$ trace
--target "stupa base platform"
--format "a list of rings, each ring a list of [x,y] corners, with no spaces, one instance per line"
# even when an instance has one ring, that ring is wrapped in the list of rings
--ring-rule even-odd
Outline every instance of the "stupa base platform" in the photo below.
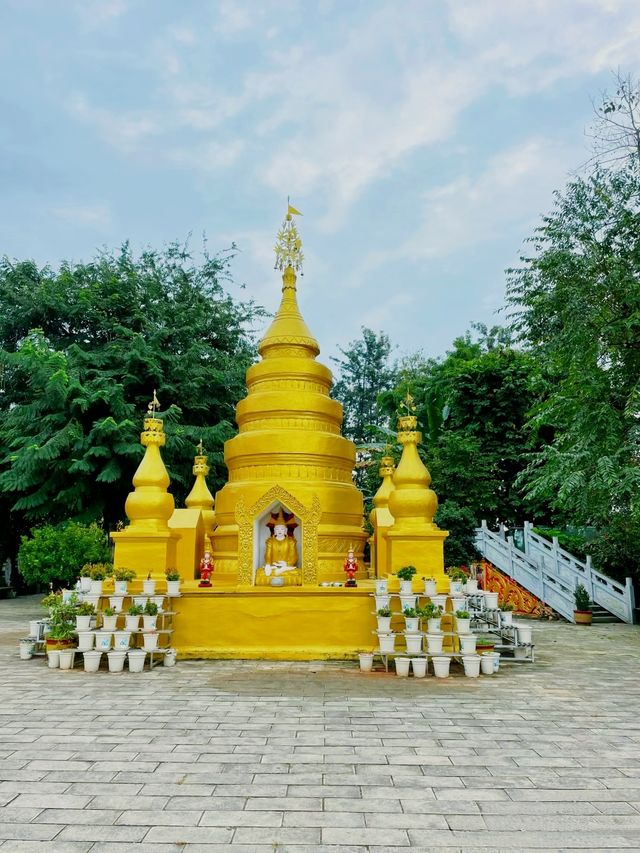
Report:
[[[197,588],[198,581],[183,582],[172,641],[180,659],[324,660],[353,658],[358,650],[372,650],[376,639],[372,634],[375,624],[371,594],[375,589],[372,581],[360,581],[357,588],[305,586],[297,587],[242,587],[217,583],[214,576],[212,589]]]

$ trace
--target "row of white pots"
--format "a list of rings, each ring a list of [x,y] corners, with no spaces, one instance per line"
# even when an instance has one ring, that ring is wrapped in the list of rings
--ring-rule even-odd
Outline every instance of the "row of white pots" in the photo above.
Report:
[[[483,655],[469,654],[462,654],[462,660],[465,677],[477,678],[480,673],[490,675],[498,671],[500,655],[496,653],[484,653]],[[415,677],[425,677],[427,670],[427,658],[396,657],[395,662],[396,674],[401,677],[408,677],[410,663]],[[435,676],[441,678],[449,677],[451,658],[447,656],[436,656],[431,658],[433,668]]]
[[[416,654],[422,652],[423,635],[419,633],[413,633],[405,632],[404,635],[407,654]],[[390,654],[395,651],[396,634],[392,633],[378,632],[379,645],[381,653]],[[430,654],[436,654],[441,653],[443,649],[444,635],[427,633],[426,636],[427,648]],[[474,654],[476,649],[477,637],[472,634],[467,635],[459,635],[460,649],[461,654]]]
[[[478,591],[477,580],[469,578],[466,582],[449,580],[449,594],[460,595],[464,593],[468,594],[474,594]],[[388,592],[388,578],[380,578],[375,580],[375,587],[376,595],[386,595]],[[437,595],[437,584],[435,580],[430,580],[424,579],[424,595],[431,597]],[[413,590],[413,581],[408,581],[400,580],[400,595],[410,595]]]
[[[93,580],[89,577],[83,576],[79,580],[81,593],[96,595],[103,595],[103,589],[104,581],[100,580]],[[166,595],[171,596],[176,596],[180,595],[180,581],[172,581],[166,580],[167,590]],[[156,580],[145,580],[143,583],[143,592],[145,595],[152,596],[156,593]],[[115,580],[114,585],[115,594],[121,596],[127,596],[128,582]]]
[[[434,595],[429,597],[432,604],[441,607],[444,611],[448,599],[451,599],[453,612],[460,609],[464,609],[466,600],[464,595],[457,596],[455,595],[451,596],[444,594]],[[421,596],[418,594],[404,594],[400,593],[400,603],[402,612],[408,608],[415,608],[417,600]],[[390,594],[375,594],[376,611],[390,606]]]
[[[117,631],[118,614],[110,616],[102,614],[102,629],[106,631]],[[76,616],[76,631],[81,632],[90,631],[92,616]],[[125,630],[131,631],[135,631],[139,629],[141,615],[125,615]],[[155,630],[157,626],[157,615],[152,615],[142,614],[143,630]]]
[[[106,652],[110,672],[123,672],[125,659],[128,659],[129,671],[134,672],[142,672],[147,654],[147,649],[131,649],[127,650],[114,650]],[[72,669],[74,665],[76,649],[64,649],[60,650],[53,650],[48,652],[48,667],[53,668],[59,668],[65,670]],[[103,652],[99,650],[88,650],[83,652],[84,672],[97,672],[101,663]],[[164,665],[169,667],[175,665],[176,653],[174,649],[167,649],[164,655]]]
[[[78,632],[78,651],[87,652],[93,650],[95,642],[95,649],[101,651],[109,651],[112,647],[116,650],[128,650],[132,631],[123,630],[125,631],[84,631]],[[150,631],[143,633],[143,639],[144,649],[148,651],[154,651],[158,646],[158,634],[154,631]]]
[[[415,632],[420,630],[420,625],[421,617],[405,617],[405,630],[408,632]],[[377,616],[377,631],[387,633],[391,631],[391,622],[392,616],[387,617]],[[459,634],[468,634],[470,631],[470,619],[461,619],[456,617],[456,629]],[[434,617],[427,620],[429,633],[438,633],[441,629],[441,617]]]

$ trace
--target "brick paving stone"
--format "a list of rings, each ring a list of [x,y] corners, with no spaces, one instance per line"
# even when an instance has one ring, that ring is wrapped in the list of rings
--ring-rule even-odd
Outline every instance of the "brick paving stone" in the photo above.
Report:
[[[391,853],[412,847],[469,853],[531,853],[535,850],[627,850],[640,848],[640,685],[634,669],[640,647],[640,629],[620,624],[585,628],[547,622],[535,626],[537,665],[503,665],[495,677],[470,680],[455,671],[451,679],[402,680],[380,673],[364,677],[349,663],[181,662],[173,669],[117,676],[48,670],[43,660],[19,661],[16,644],[28,619],[40,615],[33,599],[0,601],[0,853],[148,853],[207,853],[231,847],[241,853],[323,850],[345,853]],[[95,706],[108,682],[109,703]]]

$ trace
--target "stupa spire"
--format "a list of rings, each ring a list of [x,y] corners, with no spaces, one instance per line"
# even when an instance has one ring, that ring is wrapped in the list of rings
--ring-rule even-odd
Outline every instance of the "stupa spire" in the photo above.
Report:
[[[292,216],[303,215],[288,203],[287,213],[278,233],[274,250],[276,257],[274,268],[282,271],[282,299],[273,321],[259,344],[258,351],[263,358],[285,355],[288,357],[292,355],[315,358],[320,352],[319,345],[302,317],[297,302],[297,271],[302,275],[302,265],[304,258],[302,250],[302,242]]]

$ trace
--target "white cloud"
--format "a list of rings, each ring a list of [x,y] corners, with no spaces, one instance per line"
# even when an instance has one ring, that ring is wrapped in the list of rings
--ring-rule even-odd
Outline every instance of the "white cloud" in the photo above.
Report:
[[[111,213],[108,205],[101,203],[87,204],[69,203],[56,206],[50,209],[51,214],[56,218],[64,222],[80,226],[90,227],[105,228],[111,224]]]
[[[89,104],[86,98],[81,95],[76,95],[70,99],[69,106],[70,110],[81,120],[96,127],[106,140],[119,150],[130,151],[137,147],[140,142],[159,131],[162,127],[161,116],[143,112],[119,113],[108,109],[95,107]]]
[[[75,5],[75,10],[84,24],[90,29],[99,28],[122,16],[128,11],[129,5],[127,0],[82,0]]]

